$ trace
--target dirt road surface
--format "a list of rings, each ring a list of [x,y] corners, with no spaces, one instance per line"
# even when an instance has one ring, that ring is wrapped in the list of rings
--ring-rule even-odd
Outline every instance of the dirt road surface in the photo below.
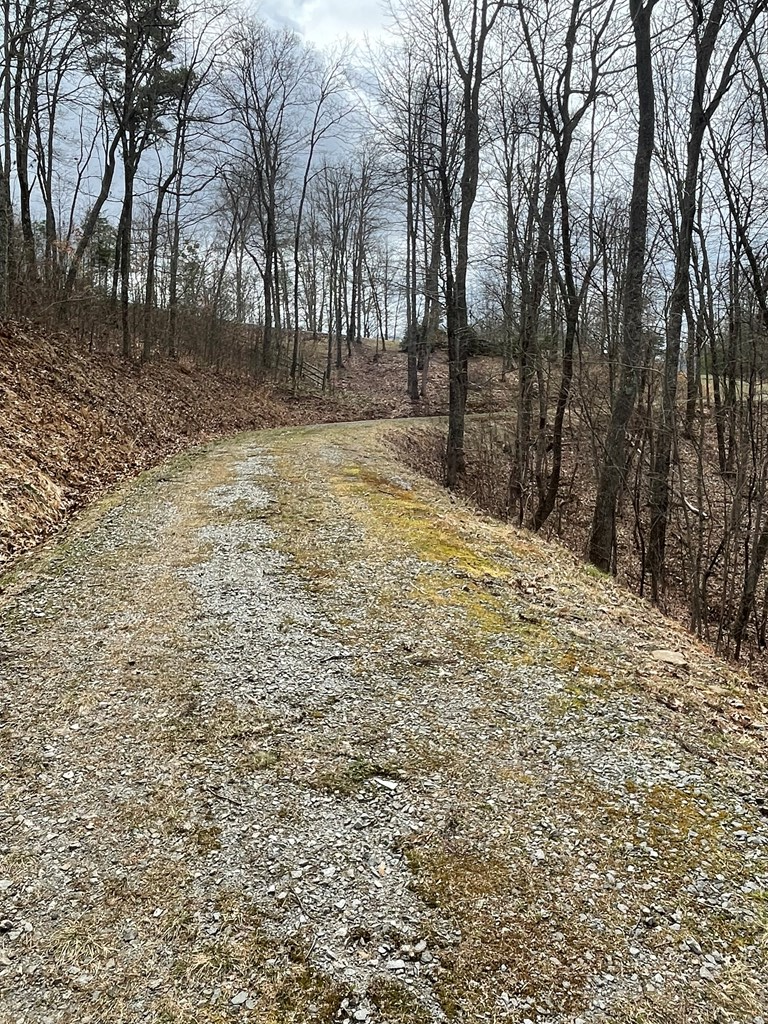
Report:
[[[378,423],[273,431],[245,435],[169,462],[90,510],[59,542],[37,553],[5,582],[0,627],[0,1021],[4,1024],[210,1024],[506,1022],[547,1024],[758,1024],[768,1017],[768,841],[765,700],[681,630],[557,547],[483,518],[399,465],[387,438],[418,425]]]

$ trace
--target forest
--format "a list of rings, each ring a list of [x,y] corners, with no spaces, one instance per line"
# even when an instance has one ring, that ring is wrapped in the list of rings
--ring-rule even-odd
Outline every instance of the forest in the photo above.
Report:
[[[404,352],[402,385],[416,416],[428,407],[435,359],[447,361],[449,416],[438,437],[414,430],[407,456],[499,516],[573,546],[602,573],[612,573],[729,656],[755,658],[765,647],[768,628],[768,449],[765,375],[768,349],[768,0],[391,0],[385,33],[364,46],[319,50],[295,31],[246,8],[172,0],[120,0],[110,9],[89,0],[3,0],[0,82],[0,313],[68,332],[93,350],[115,345],[126,360],[184,359],[256,378],[297,378],[312,359],[327,381],[365,338]],[[471,362],[492,356],[513,397],[493,420],[466,415]]]

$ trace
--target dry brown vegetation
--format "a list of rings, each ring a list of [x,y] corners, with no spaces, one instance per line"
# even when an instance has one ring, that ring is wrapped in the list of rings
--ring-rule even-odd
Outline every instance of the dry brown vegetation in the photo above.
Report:
[[[206,370],[184,362],[160,359],[144,365],[130,363],[111,353],[93,353],[64,333],[44,332],[27,322],[5,321],[0,326],[0,563],[48,535],[88,500],[121,479],[133,475],[186,447],[242,430],[318,421],[362,418],[383,414],[380,406],[324,398],[306,393],[295,396],[276,386],[256,385],[250,377]]]
[[[338,371],[335,383],[336,395],[386,407],[390,410],[388,415],[407,417],[415,414],[427,416],[448,414],[448,363],[446,351],[438,350],[431,355],[426,399],[411,404],[406,391],[406,355],[391,341],[383,353],[372,339],[352,347],[353,357],[344,369]],[[469,365],[469,377],[468,411],[474,413],[507,410],[513,406],[515,382],[511,376],[503,374],[500,358],[483,356],[472,358]]]
[[[377,354],[372,344],[355,345],[345,368],[337,372],[332,394],[325,395],[302,388],[295,395],[287,385],[258,384],[246,373],[216,371],[185,360],[156,359],[146,364],[128,362],[109,350],[93,351],[88,339],[43,329],[30,322],[5,320],[0,325],[0,564],[49,535],[89,500],[122,479],[140,472],[171,454],[197,444],[244,430],[308,423],[441,413],[446,409],[447,367],[444,358],[436,357],[430,401],[413,407],[405,394],[404,355],[393,349]],[[502,408],[508,397],[491,360],[476,363],[472,407],[476,410]]]

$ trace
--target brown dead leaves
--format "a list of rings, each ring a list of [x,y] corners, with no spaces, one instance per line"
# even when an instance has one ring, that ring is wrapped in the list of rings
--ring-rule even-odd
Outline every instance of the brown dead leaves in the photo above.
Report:
[[[77,509],[119,480],[135,474],[190,445],[242,430],[318,421],[349,419],[359,415],[359,409],[316,397],[293,398],[272,387],[258,387],[246,376],[235,377],[162,359],[141,367],[109,354],[89,354],[65,334],[48,335],[29,322],[5,321],[0,322],[0,565],[52,533]]]

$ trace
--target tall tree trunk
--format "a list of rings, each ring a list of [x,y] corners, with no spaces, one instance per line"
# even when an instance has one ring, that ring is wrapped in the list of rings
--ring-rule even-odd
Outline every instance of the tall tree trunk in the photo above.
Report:
[[[16,179],[18,188],[19,214],[23,245],[23,268],[25,274],[36,275],[36,257],[31,198],[32,194],[29,171],[29,151],[34,112],[37,108],[40,76],[40,68],[31,66],[28,59],[30,39],[33,28],[33,17],[36,7],[35,3],[29,3],[24,12],[23,20],[17,31],[15,45],[15,62],[13,114],[16,167]],[[25,98],[25,77],[27,81],[28,94]],[[10,75],[10,67],[5,72]]]
[[[424,313],[420,340],[422,348],[420,396],[425,399],[427,395],[431,346],[439,325],[440,314],[439,291],[439,277],[441,258],[441,243],[443,228],[441,204],[438,195],[431,195],[432,231],[428,265],[426,269]]]
[[[256,371],[266,374],[271,356],[273,336],[273,314],[274,310],[273,297],[273,261],[271,251],[265,255],[263,280],[264,306],[263,331],[261,352],[257,354],[257,364]]]
[[[89,211],[82,228],[80,238],[71,261],[65,284],[65,294],[70,295],[74,287],[81,262],[96,229],[101,211],[106,201],[109,196],[116,166],[117,149],[122,139],[121,133],[117,132],[111,141],[107,149],[104,167],[99,192]]]
[[[181,202],[180,189],[177,188],[174,199],[174,208],[170,248],[169,269],[169,318],[168,341],[168,356],[172,359],[177,359],[178,315],[178,281],[180,234],[180,222]],[[211,316],[216,318],[216,304]]]
[[[10,287],[10,257],[13,214],[11,200],[11,142],[12,100],[11,65],[12,29],[10,0],[3,0],[3,66],[0,72],[2,79],[2,116],[3,132],[0,153],[0,315],[6,315],[8,308]]]
[[[531,278],[528,284],[523,290],[519,344],[519,364],[518,403],[514,450],[509,483],[509,503],[510,513],[515,509],[517,521],[522,524],[525,513],[532,415],[532,399],[538,344],[539,318],[546,280],[546,274],[549,258],[551,233],[554,221],[554,207],[559,185],[559,175],[554,171],[547,181],[541,213],[536,218],[539,224]],[[531,203],[536,203],[538,198],[538,188],[531,198]]]
[[[159,246],[159,231],[166,191],[162,186],[159,182],[150,227],[147,254],[147,262],[144,303],[144,326],[142,348],[142,362],[147,362],[152,358],[154,343],[154,326],[157,301],[156,288],[156,265]]]
[[[693,232],[696,218],[700,158],[706,126],[719,102],[717,96],[705,109],[704,102],[710,63],[723,18],[725,0],[714,0],[701,41],[697,41],[696,65],[690,115],[685,176],[680,202],[680,218],[675,255],[674,281],[667,317],[661,410],[650,480],[650,523],[648,554],[652,600],[658,604],[664,589],[664,568],[670,495],[669,488],[673,435],[676,428],[676,401],[683,319],[688,302]]]
[[[623,484],[626,461],[626,430],[636,404],[643,351],[643,290],[647,239],[648,201],[651,162],[655,135],[654,86],[651,47],[651,14],[658,0],[629,0],[629,8],[634,30],[639,121],[630,211],[625,282],[623,339],[619,384],[609,423],[593,514],[588,552],[590,561],[604,573],[611,570],[615,540],[615,521],[618,498]]]
[[[120,318],[122,342],[122,354],[125,359],[131,359],[133,355],[132,335],[129,318],[132,228],[133,216],[134,172],[132,167],[126,168],[124,199],[119,247],[120,252],[119,265],[120,273],[119,277],[120,285]]]
[[[446,465],[447,486],[454,488],[467,471],[464,444],[466,407],[468,390],[468,326],[467,277],[469,262],[469,236],[472,212],[477,193],[480,161],[480,98],[485,75],[484,58],[489,35],[504,4],[487,0],[473,0],[469,13],[470,21],[468,53],[462,58],[457,43],[449,0],[441,0],[443,19],[455,65],[462,82],[463,131],[462,136],[462,166],[456,246],[456,256],[451,287],[446,280],[446,310],[449,352],[449,423]],[[446,263],[450,252],[450,217],[446,215],[447,232],[443,236],[447,240]],[[449,272],[446,265],[446,279]]]
[[[408,157],[406,205],[407,234],[406,275],[406,316],[407,324],[406,333],[407,355],[407,385],[408,395],[411,401],[417,401],[419,396],[418,381],[418,338],[416,296],[416,261],[418,229],[417,218],[417,205],[415,197],[414,169],[412,156],[410,152]],[[413,117],[409,109],[409,118]]]

